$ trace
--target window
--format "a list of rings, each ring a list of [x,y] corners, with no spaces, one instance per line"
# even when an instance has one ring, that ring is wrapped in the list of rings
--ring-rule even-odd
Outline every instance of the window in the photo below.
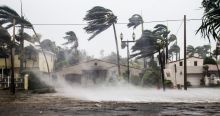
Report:
[[[194,66],[197,66],[197,61],[194,61]]]
[[[182,60],[180,63],[179,61],[179,66],[182,66],[183,64]]]
[[[170,75],[171,77],[170,72],[168,72],[166,73],[167,77],[170,77]]]

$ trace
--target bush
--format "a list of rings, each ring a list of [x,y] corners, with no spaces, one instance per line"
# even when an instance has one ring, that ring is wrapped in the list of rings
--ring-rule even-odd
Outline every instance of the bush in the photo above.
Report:
[[[213,58],[209,57],[207,57],[204,59],[204,63],[202,64],[216,64],[216,62]]]
[[[188,80],[187,82],[187,86],[192,86],[190,82]]]
[[[28,89],[30,90],[41,89],[50,88],[50,86],[49,86],[44,82],[43,82],[39,79],[35,73],[35,72],[30,71],[26,71],[22,73],[23,75],[28,74],[29,75],[28,80]]]
[[[165,87],[172,88],[173,88],[173,84],[172,81],[168,80],[166,80],[164,81]]]

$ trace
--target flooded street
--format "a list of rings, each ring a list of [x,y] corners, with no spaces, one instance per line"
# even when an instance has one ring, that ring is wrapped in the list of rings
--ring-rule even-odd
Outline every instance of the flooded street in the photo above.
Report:
[[[46,116],[73,116],[77,115],[82,116],[87,115],[96,116],[100,116],[107,115],[105,116],[116,115],[121,115],[125,116],[129,115],[142,116],[151,116],[149,115],[156,116],[168,116],[173,115],[171,116],[182,115],[194,115],[199,116],[197,115],[205,116],[216,115],[220,115],[219,106],[220,108],[220,103],[216,101],[212,101],[208,102],[209,101],[191,102],[184,102],[176,101],[170,102],[164,101],[150,102],[144,101],[146,102],[119,101],[105,101],[99,100],[101,101],[89,100],[82,100],[72,97],[68,96],[64,96],[58,93],[46,94],[37,94],[17,93],[16,96],[12,96],[7,93],[3,94],[2,92],[0,100],[1,101],[0,106],[0,116],[39,116],[37,115]],[[157,97],[159,96],[154,96]]]

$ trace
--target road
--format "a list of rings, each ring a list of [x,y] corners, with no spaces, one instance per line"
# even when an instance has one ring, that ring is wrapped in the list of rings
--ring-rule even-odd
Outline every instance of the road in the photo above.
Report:
[[[154,116],[163,116],[190,115],[203,116],[220,115],[219,107],[220,109],[220,103],[207,103],[209,102],[201,103],[157,103],[142,103],[120,102],[111,101],[107,102],[95,102],[91,101],[79,100],[72,98],[58,96],[55,94],[30,94],[24,93],[26,94],[17,94],[14,96],[7,94],[0,94],[0,116],[39,116],[98,116]]]

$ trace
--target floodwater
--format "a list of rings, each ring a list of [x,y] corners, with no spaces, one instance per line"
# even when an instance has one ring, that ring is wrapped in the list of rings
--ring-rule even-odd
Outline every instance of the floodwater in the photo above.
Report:
[[[139,102],[143,103],[152,102],[183,102],[187,103],[202,102],[220,102],[220,88],[190,88],[186,91],[184,90],[170,89],[166,89],[164,92],[161,88],[160,90],[155,88],[145,88],[137,87],[130,85],[118,85],[114,86],[96,86],[90,87],[74,86],[66,88],[58,88],[56,89],[58,93],[55,95],[68,97],[70,98],[74,98],[82,100],[97,101],[110,101],[131,102]]]

